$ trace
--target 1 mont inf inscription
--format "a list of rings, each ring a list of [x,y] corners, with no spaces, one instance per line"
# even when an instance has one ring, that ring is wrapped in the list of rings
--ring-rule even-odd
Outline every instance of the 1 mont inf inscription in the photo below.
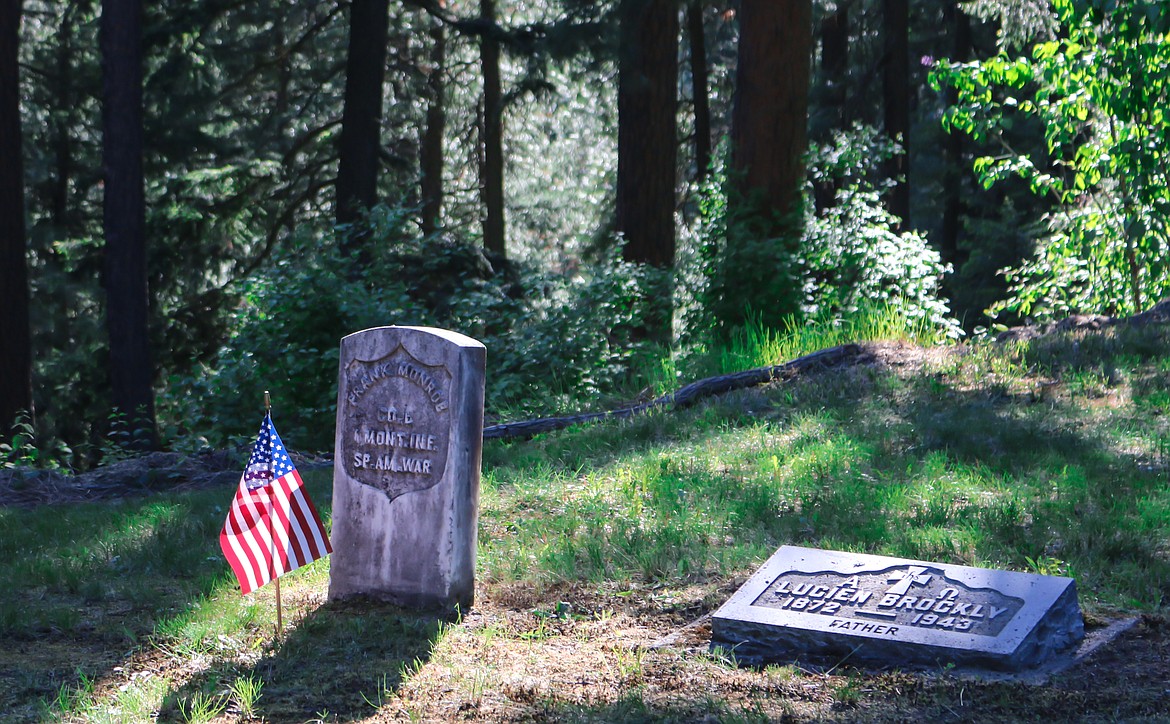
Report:
[[[389,356],[373,361],[353,360],[346,369],[347,388],[342,415],[349,433],[344,439],[344,463],[350,476],[360,482],[383,491],[391,500],[403,494],[429,489],[442,478],[446,465],[449,443],[451,374],[442,366],[425,365],[400,345]]]

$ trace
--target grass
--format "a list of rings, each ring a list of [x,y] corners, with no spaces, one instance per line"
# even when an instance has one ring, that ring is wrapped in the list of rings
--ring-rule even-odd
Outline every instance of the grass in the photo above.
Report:
[[[238,677],[229,688],[242,715],[245,719],[251,718],[257,714],[257,703],[262,694],[263,680],[252,674]]]
[[[861,311],[844,320],[831,318],[799,324],[789,320],[780,330],[765,328],[758,319],[752,320],[744,329],[733,336],[728,345],[718,348],[710,357],[716,361],[714,374],[727,373],[758,367],[778,364],[814,352],[843,344],[878,340],[909,342],[929,345],[942,342],[945,338],[938,328],[932,327],[921,320],[908,319],[890,306]]]
[[[284,578],[285,630],[275,636],[272,591],[239,597],[215,543],[231,490],[163,494],[108,503],[0,511],[0,615],[0,709],[15,721],[354,721],[370,719],[543,719],[593,721],[937,718],[967,711],[974,696],[985,715],[1012,718],[1102,712],[1102,718],[1140,718],[1158,710],[1165,685],[1137,688],[1140,675],[1118,680],[1118,690],[1028,689],[842,670],[823,675],[792,666],[753,671],[737,668],[733,651],[707,652],[702,630],[678,646],[652,647],[653,642],[715,608],[781,543],[1076,576],[1081,603],[1092,621],[1142,611],[1164,621],[1170,588],[1170,347],[1162,327],[1049,336],[1028,344],[973,343],[961,348],[917,348],[894,370],[863,367],[734,394],[685,412],[651,414],[620,424],[582,427],[524,442],[496,442],[485,447],[480,519],[477,606],[460,619],[445,620],[369,603],[326,603],[327,559]],[[799,338],[761,335],[733,354],[743,367],[775,362],[848,339],[832,330],[814,330]],[[912,336],[889,321],[869,323],[870,336],[893,338],[890,355],[907,353]],[[302,470],[318,508],[329,513],[329,470]]]

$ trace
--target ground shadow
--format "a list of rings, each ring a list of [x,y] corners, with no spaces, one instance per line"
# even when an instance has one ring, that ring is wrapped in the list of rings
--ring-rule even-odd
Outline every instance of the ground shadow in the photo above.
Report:
[[[347,721],[368,717],[387,703],[408,675],[426,663],[441,632],[454,617],[411,611],[369,600],[357,599],[325,604],[298,621],[284,637],[271,643],[258,660],[250,664],[221,659],[213,662],[203,673],[165,695],[158,721],[184,721],[198,701],[217,698],[232,711],[240,708],[236,697],[226,694],[239,678],[260,682],[260,696],[256,703],[255,714],[270,722]]]
[[[55,716],[119,674],[161,622],[180,617],[221,585],[225,574],[221,563],[209,560],[215,545],[209,532],[217,529],[222,517],[214,508],[215,493],[201,492],[62,506],[43,506],[29,510],[4,510],[5,546],[15,543],[20,549],[0,563],[0,579],[7,582],[0,590],[0,710],[5,721],[37,721],[42,715]]]
[[[1170,598],[1170,562],[1165,559],[1160,536],[1149,534],[1159,499],[1166,495],[1167,460],[1152,460],[1133,440],[1157,437],[1156,420],[1121,406],[1110,430],[1096,428],[1082,410],[1106,401],[1088,397],[1074,384],[1060,379],[1061,370],[1045,360],[1046,371],[1017,369],[975,378],[968,370],[946,373],[927,366],[892,373],[889,365],[861,366],[809,375],[762,388],[730,394],[682,412],[656,412],[627,421],[543,436],[525,443],[490,445],[484,456],[497,466],[496,477],[506,486],[510,471],[546,467],[557,474],[579,478],[645,455],[649,448],[702,450],[730,431],[767,426],[789,438],[795,425],[812,417],[823,423],[823,441],[849,440],[860,451],[853,459],[825,465],[823,483],[801,494],[797,505],[760,505],[759,521],[739,518],[738,527],[762,525],[776,544],[823,545],[823,540],[877,552],[898,536],[920,548],[908,557],[947,560],[961,552],[949,534],[979,530],[979,560],[1016,568],[1029,565],[1024,557],[1069,563],[1084,588],[1127,606],[1155,606]],[[683,469],[688,495],[701,487],[737,500],[760,493],[752,476],[706,469],[699,451],[695,470]],[[887,486],[901,487],[924,502],[893,517],[884,504]],[[953,499],[931,491],[937,480],[966,476],[974,499],[955,491]],[[719,475],[717,485],[698,478]],[[1097,363],[1107,367],[1115,363],[1107,358]]]

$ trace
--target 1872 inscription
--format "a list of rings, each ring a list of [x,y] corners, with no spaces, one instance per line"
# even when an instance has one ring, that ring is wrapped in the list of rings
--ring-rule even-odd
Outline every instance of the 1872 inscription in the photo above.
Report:
[[[815,613],[834,617],[828,628],[858,630],[879,634],[896,633],[899,626],[991,636],[997,636],[1023,606],[1024,600],[990,589],[974,589],[947,578],[941,569],[923,565],[902,565],[875,572],[850,575],[831,571],[808,573],[790,571],[776,577],[752,605],[806,613]]]
[[[375,361],[354,360],[345,371],[347,379],[344,416],[349,434],[343,439],[345,467],[350,476],[361,483],[380,489],[392,500],[402,494],[429,489],[442,479],[446,467],[450,426],[450,393],[451,375],[443,366],[425,365],[400,346],[388,356]]]

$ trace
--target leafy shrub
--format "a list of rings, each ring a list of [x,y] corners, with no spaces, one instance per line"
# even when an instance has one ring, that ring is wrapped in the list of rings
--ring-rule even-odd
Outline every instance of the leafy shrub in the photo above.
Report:
[[[756,319],[777,330],[813,316],[821,320],[849,318],[876,309],[941,328],[951,337],[962,333],[940,294],[940,283],[949,269],[920,233],[897,230],[901,221],[886,211],[879,195],[888,182],[878,174],[881,162],[894,152],[893,144],[873,128],[858,126],[848,132],[836,132],[831,142],[811,150],[809,168],[809,179],[837,187],[835,203],[817,215],[807,201],[804,232],[798,246],[762,234],[750,221],[738,219],[729,209],[726,184],[712,183],[704,194],[698,238],[702,250],[698,256],[700,289],[687,321],[694,330],[726,316],[727,290],[743,275],[753,279],[771,276],[771,283],[800,291],[791,303],[740,311],[746,322]],[[741,256],[728,255],[724,250],[737,245],[746,249]],[[811,195],[811,187],[806,187],[806,198]]]
[[[515,414],[545,413],[574,407],[593,399],[622,381],[638,348],[632,333],[646,314],[640,289],[655,272],[621,260],[619,248],[615,247],[593,265],[583,267],[570,277],[525,270],[523,276],[524,302],[513,310],[510,328],[493,335],[490,330],[479,338],[488,345],[488,410],[508,410]],[[469,328],[479,327],[484,313],[495,310],[474,297],[465,300],[460,320]]]
[[[944,274],[951,271],[925,237],[913,231],[899,231],[900,220],[885,209],[880,197],[884,180],[875,175],[879,164],[894,153],[893,144],[871,127],[857,126],[848,132],[836,132],[832,141],[812,151],[809,175],[815,179],[828,179],[837,185],[836,202],[819,215],[809,214],[802,243],[803,302],[802,311],[806,316],[852,317],[866,309],[882,308],[913,323],[919,321],[944,329],[949,336],[959,336],[960,330],[939,290]]]
[[[452,237],[422,238],[409,231],[407,211],[383,206],[346,233],[361,234],[370,253],[366,263],[343,256],[327,231],[303,229],[273,264],[250,281],[241,306],[234,312],[231,337],[214,361],[192,375],[173,378],[159,397],[160,424],[167,439],[191,447],[245,444],[262,415],[263,391],[270,390],[282,435],[301,450],[332,449],[340,337],[359,330],[386,325],[437,326],[455,330],[480,340],[488,347],[487,404],[489,414],[505,408],[515,415],[579,405],[621,381],[637,349],[630,334],[642,315],[639,288],[649,273],[621,261],[617,249],[572,276],[558,276],[499,261],[494,266],[473,243]]]
[[[1010,153],[975,159],[974,170],[987,188],[1012,176],[1026,180],[1034,192],[1059,201],[1061,209],[1047,218],[1049,233],[1038,240],[1035,257],[1007,273],[1011,293],[990,312],[1006,311],[1043,319],[1075,312],[1135,313],[1170,290],[1170,204],[1165,191],[1170,179],[1163,158],[1170,139],[1170,117],[1159,110],[1159,102],[1170,90],[1170,44],[1166,40],[1170,11],[1166,5],[1128,0],[1110,3],[1052,0],[1059,31],[1025,51],[1005,48],[994,58],[969,63],[939,62],[931,76],[934,87],[951,86],[959,101],[946,112],[944,126],[979,139],[1002,140],[1022,121],[1036,119],[1044,125],[1044,150],[1017,154],[1010,142],[1001,143]]]
[[[793,220],[773,218],[765,209],[767,205],[761,197],[743,198],[729,174],[734,173],[726,163],[730,150],[728,144],[723,143],[708,181],[702,190],[697,235],[699,272],[693,276],[699,287],[693,292],[696,303],[687,319],[688,330],[699,335],[713,334],[716,339],[726,341],[747,324],[754,312],[763,315],[767,322],[779,325],[800,312],[799,258]]]

